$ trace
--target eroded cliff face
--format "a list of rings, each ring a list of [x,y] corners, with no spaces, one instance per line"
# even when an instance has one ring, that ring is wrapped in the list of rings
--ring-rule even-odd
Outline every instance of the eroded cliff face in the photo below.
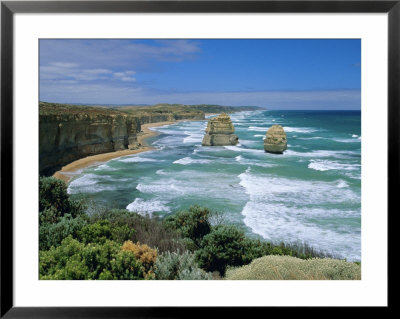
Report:
[[[67,114],[61,115],[50,114],[46,115],[40,115],[39,122],[39,174],[51,174],[63,166],[73,161],[87,156],[121,150],[134,146],[137,142],[136,137],[138,132],[140,132],[140,122],[138,118],[129,115],[111,114]]]
[[[138,148],[137,135],[141,130],[141,124],[153,123],[183,119],[204,120],[204,113],[200,111],[184,112],[165,112],[146,110],[122,111],[106,108],[86,107],[40,102],[39,109],[39,175],[50,175],[72,161],[88,156],[128,149]]]

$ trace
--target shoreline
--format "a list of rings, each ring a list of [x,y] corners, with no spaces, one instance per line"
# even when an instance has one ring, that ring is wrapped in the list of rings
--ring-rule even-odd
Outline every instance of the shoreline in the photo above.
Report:
[[[159,135],[160,133],[156,131],[149,129],[151,128],[174,124],[179,122],[188,121],[200,121],[196,120],[187,119],[183,120],[167,121],[161,122],[141,124],[141,132],[137,133],[137,142],[141,144],[140,148],[133,150],[129,150],[129,149],[105,153],[88,156],[74,161],[62,167],[61,170],[55,172],[52,176],[58,179],[62,180],[68,184],[73,177],[78,174],[84,169],[92,166],[100,164],[119,157],[136,154],[148,151],[155,149],[147,144],[146,140],[152,137]],[[210,116],[221,114],[219,113],[205,113],[205,116]],[[203,121],[208,119],[204,119]]]
[[[85,168],[109,161],[109,160],[120,157],[139,153],[149,151],[155,149],[155,148],[148,145],[146,141],[148,138],[156,136],[160,134],[159,132],[150,129],[150,128],[173,124],[182,121],[187,121],[185,120],[178,120],[176,121],[169,121],[153,123],[149,123],[141,125],[141,131],[137,135],[137,141],[141,144],[140,148],[133,150],[129,150],[129,149],[94,155],[85,157],[72,162],[62,167],[62,169],[54,173],[52,176],[58,179],[62,180],[68,184],[72,177],[78,173]]]

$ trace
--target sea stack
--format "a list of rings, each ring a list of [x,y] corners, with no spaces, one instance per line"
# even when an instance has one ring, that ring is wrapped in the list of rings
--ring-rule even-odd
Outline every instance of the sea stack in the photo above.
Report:
[[[204,146],[213,146],[236,145],[238,142],[238,137],[234,133],[234,127],[230,118],[227,114],[223,113],[218,116],[209,120],[207,127],[205,131],[206,133],[203,139],[202,144]]]
[[[266,134],[266,137],[264,141],[264,148],[265,152],[267,152],[277,154],[282,154],[287,148],[287,138],[283,128],[281,125],[272,125],[268,130]]]

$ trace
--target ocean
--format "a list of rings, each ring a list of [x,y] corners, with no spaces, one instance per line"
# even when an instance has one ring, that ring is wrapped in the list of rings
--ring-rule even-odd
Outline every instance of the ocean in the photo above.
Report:
[[[164,216],[186,209],[192,205],[199,205],[224,213],[225,220],[244,229],[247,235],[265,239],[273,242],[302,243],[351,261],[361,261],[361,111],[279,111],[260,110],[234,113],[230,115],[239,139],[237,146],[205,147],[200,145],[208,121],[189,121],[153,128],[161,134],[148,140],[155,150],[118,158],[85,169],[75,176],[69,185],[68,192],[74,196],[83,195],[97,204],[153,215]],[[274,124],[282,125],[287,135],[288,148],[282,155],[265,153],[263,149],[263,139],[268,128]]]

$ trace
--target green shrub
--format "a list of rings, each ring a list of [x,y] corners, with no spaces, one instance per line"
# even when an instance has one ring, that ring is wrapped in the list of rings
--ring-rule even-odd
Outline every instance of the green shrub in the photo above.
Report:
[[[78,239],[82,242],[87,244],[88,243],[105,243],[106,240],[112,240],[112,234],[110,222],[107,220],[102,220],[104,221],[95,222],[97,223],[87,225],[80,230],[77,235]]]
[[[188,211],[179,212],[174,215],[168,216],[165,220],[165,224],[167,228],[177,230],[182,236],[182,237],[191,239],[196,246],[200,246],[201,241],[204,236],[210,233],[211,229],[211,224],[209,218],[211,214],[210,210],[206,208],[202,208],[198,206],[191,206]]]
[[[123,243],[124,241],[129,240],[135,237],[135,230],[131,228],[127,225],[115,226],[111,225],[111,229],[112,237],[113,240],[119,243]]]
[[[295,257],[285,256],[265,256],[254,260],[248,265],[235,268],[228,268],[225,279],[232,280],[361,280],[361,268],[359,265],[341,260],[327,258],[323,259],[317,258],[303,260]]]
[[[136,259],[133,253],[120,250],[121,246],[115,242],[107,240],[102,244],[96,244],[90,243],[86,245],[69,236],[62,241],[61,245],[56,248],[53,247],[46,251],[40,251],[39,256],[39,275],[40,279],[60,280],[87,279],[144,279],[143,268],[141,262]]]
[[[53,246],[56,247],[60,245],[63,239],[71,235],[76,238],[78,233],[87,223],[87,219],[83,217],[72,218],[72,215],[67,214],[61,217],[57,223],[43,223],[39,228],[39,250],[46,250]],[[45,213],[52,209],[47,209],[43,212]]]
[[[111,266],[111,270],[107,272],[107,279],[112,280],[131,280],[144,279],[145,275],[143,271],[143,267],[139,260],[136,259],[134,255],[130,252],[120,250],[116,255],[110,262]],[[106,279],[104,274],[99,276]]]
[[[53,207],[58,211],[62,213],[68,213],[69,208],[69,197],[67,191],[67,185],[62,181],[53,177],[39,177],[39,211],[42,211],[47,208]]]
[[[177,252],[165,252],[157,258],[155,266],[155,271],[156,279],[163,280],[208,280],[212,279],[212,275],[201,270],[198,266],[195,261],[195,257],[193,253],[185,252],[181,253]]]
[[[60,212],[56,210],[57,209],[53,207],[49,207],[47,208],[46,208],[42,211],[39,212],[39,224],[40,226],[48,224],[53,224],[58,222],[61,217],[62,217]]]
[[[200,267],[207,271],[217,271],[224,275],[225,270],[228,265],[233,266],[243,265],[245,261],[245,251],[246,243],[244,232],[233,226],[220,226],[215,228],[212,232],[204,237],[201,243],[201,248],[196,253],[196,257],[199,263]]]
[[[318,258],[323,258],[340,259],[340,256],[334,254],[319,250],[311,246],[306,243],[283,243],[270,245],[273,251],[268,254],[281,255],[287,255],[303,259]]]
[[[61,217],[65,214],[69,214],[75,217],[82,213],[83,213],[83,205],[82,201],[75,201],[70,199],[67,191],[67,187],[66,183],[60,180],[53,177],[39,177],[39,211],[41,212],[47,209],[52,209],[58,213],[59,217]]]
[[[122,243],[126,240],[128,240],[134,236],[135,231],[126,225],[119,226],[117,225],[112,225],[109,220],[100,220],[93,224],[87,225],[77,232],[77,238],[81,241],[85,243],[103,243],[107,240],[113,240],[119,243]]]

